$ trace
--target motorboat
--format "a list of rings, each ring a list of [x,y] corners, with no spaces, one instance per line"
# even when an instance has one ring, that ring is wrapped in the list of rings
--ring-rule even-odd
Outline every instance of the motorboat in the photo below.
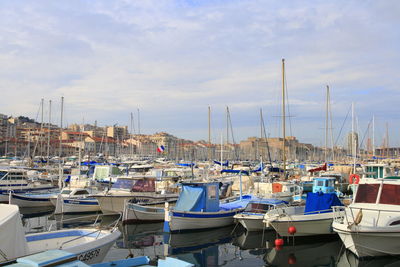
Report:
[[[348,207],[334,207],[334,220],[332,226],[334,231],[339,234],[344,246],[360,258],[373,256],[400,255],[400,179],[366,179],[362,178],[359,184],[352,202]]]
[[[76,254],[78,259],[86,263],[97,263],[102,261],[111,247],[121,234],[115,226],[109,229],[93,228],[85,228],[61,230],[36,233],[26,234],[23,229],[18,206],[6,204],[0,204],[0,236],[1,240],[7,240],[7,242],[0,242],[0,262],[7,261],[20,257],[52,249],[61,249]]]
[[[263,222],[264,215],[269,211],[278,207],[286,207],[288,203],[282,200],[276,199],[260,199],[258,200],[250,201],[243,212],[239,213],[234,216],[235,221],[239,223],[248,231],[254,231],[271,230],[271,227],[266,228],[266,226]]]
[[[166,202],[178,198],[178,194],[158,191],[156,191],[156,178],[152,177],[119,177],[109,190],[97,194],[91,195],[98,200],[101,210],[105,214],[118,213],[122,213],[124,210],[126,200],[133,199],[134,202],[143,203]]]
[[[272,226],[280,236],[305,236],[320,235],[333,234],[332,227],[331,227],[333,219],[332,206],[341,206],[343,205],[338,198],[334,188],[335,178],[326,178],[315,178],[314,181],[313,192],[307,193],[306,204],[305,206],[292,206],[273,209],[266,213],[264,217],[264,222],[267,228],[268,227]]]
[[[0,170],[0,202],[9,202],[9,194],[10,192],[19,194],[29,192],[34,192],[52,189],[56,188],[50,183],[44,182],[38,179],[34,180],[29,178],[28,179],[27,170],[19,168],[4,168]]]

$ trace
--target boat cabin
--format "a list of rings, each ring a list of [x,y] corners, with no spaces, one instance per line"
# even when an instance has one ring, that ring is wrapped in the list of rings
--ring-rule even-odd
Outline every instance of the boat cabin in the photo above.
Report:
[[[362,178],[371,178],[375,179],[384,178],[392,175],[391,171],[388,165],[380,163],[375,163],[371,164],[368,164],[364,165],[364,173]]]
[[[207,183],[182,183],[182,190],[180,194],[177,202],[173,210],[179,211],[183,211],[214,212],[219,211],[219,182],[211,182]]]
[[[147,178],[144,177],[140,179],[124,178],[118,178],[117,180],[112,186],[110,190],[118,190],[134,192],[155,192],[155,178]]]
[[[244,211],[244,213],[265,213],[271,209],[276,207],[277,206],[286,206],[288,203],[285,201],[277,199],[259,199],[261,200],[250,201],[247,205]]]
[[[335,187],[334,187],[336,179],[334,178],[322,177],[318,177],[313,179],[313,193],[318,193],[320,192],[325,194],[328,193],[335,193]]]
[[[400,205],[400,179],[382,179],[378,181],[371,183],[360,183],[358,186],[355,197],[353,203],[360,203],[379,204],[396,205]]]

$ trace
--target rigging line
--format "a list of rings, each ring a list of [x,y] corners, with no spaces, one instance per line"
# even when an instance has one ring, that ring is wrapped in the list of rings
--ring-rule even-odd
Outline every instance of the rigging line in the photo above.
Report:
[[[266,134],[266,130],[265,126],[264,121],[262,110],[261,111],[261,120],[264,136],[266,142],[267,148],[267,150],[269,162],[272,168],[272,161],[270,152],[269,145]]]
[[[284,79],[285,83],[286,102],[288,104],[286,104],[288,115],[289,120],[289,124],[290,136],[293,136],[292,129],[292,125],[290,109],[288,94],[287,85],[287,75],[285,70],[285,75]]]
[[[364,133],[362,140],[360,144],[360,149],[362,147],[364,140],[366,136],[369,131],[371,123],[372,123],[372,119],[371,119],[368,124],[366,131]]]
[[[336,146],[338,141],[340,137],[345,123],[348,117],[351,110],[351,105],[350,107],[343,123],[340,130],[336,140],[334,144]]]

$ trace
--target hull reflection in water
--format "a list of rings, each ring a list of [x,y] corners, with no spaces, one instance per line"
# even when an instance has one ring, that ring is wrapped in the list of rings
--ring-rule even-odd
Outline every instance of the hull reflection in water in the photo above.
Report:
[[[336,266],[339,267],[345,267],[349,266],[354,267],[380,266],[391,267],[395,267],[400,266],[400,259],[396,257],[378,257],[371,259],[361,260],[354,255],[351,251],[347,250],[341,254]]]
[[[254,249],[262,249],[265,253],[267,248],[270,248],[274,246],[274,241],[276,237],[276,232],[274,231],[265,231],[264,234],[261,232],[257,232],[243,231],[243,232],[235,237],[234,238],[232,244],[239,247],[243,250]]]
[[[264,260],[267,266],[286,266],[289,264],[295,264],[298,266],[334,266],[342,245],[339,239],[331,240],[328,239],[323,241],[314,239],[306,240],[302,241],[297,239],[295,241],[295,245],[286,245],[279,249],[275,248],[271,248],[264,256]]]
[[[229,248],[226,243],[230,243],[232,239],[231,235],[234,225],[206,231],[199,231],[179,233],[164,233],[164,250],[165,256],[170,255],[175,255],[177,258],[199,266],[218,266],[223,263],[218,262],[221,256],[219,252],[224,251],[228,254],[234,254],[228,252]],[[222,246],[226,249],[219,250]]]

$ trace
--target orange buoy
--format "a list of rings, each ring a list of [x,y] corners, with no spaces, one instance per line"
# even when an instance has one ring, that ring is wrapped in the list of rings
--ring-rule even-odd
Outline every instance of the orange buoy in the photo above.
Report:
[[[294,235],[295,234],[297,230],[295,226],[291,226],[288,228],[288,232],[290,235]]]
[[[292,253],[291,253],[288,258],[288,264],[291,265],[296,264],[297,260],[294,254]]]
[[[275,243],[274,241],[276,247],[280,247],[283,246],[284,242],[284,240],[280,238],[275,239]]]

